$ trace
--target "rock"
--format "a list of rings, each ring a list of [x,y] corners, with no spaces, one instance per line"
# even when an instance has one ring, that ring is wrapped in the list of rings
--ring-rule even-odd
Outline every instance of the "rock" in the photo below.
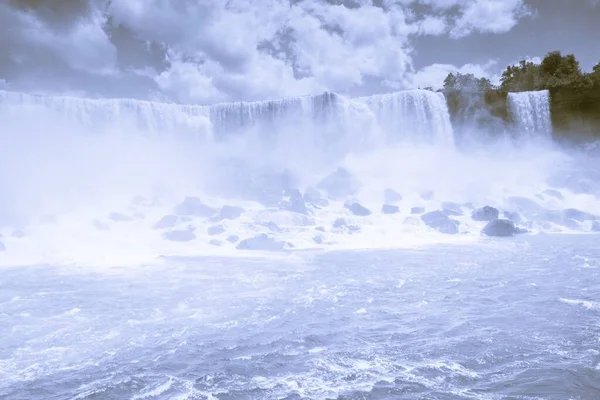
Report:
[[[225,228],[222,226],[218,225],[216,226],[212,226],[207,228],[207,231],[208,235],[212,236],[219,235],[225,232]]]
[[[444,202],[441,204],[442,212],[448,216],[460,216],[464,215],[460,204],[452,202]]]
[[[425,212],[425,208],[423,207],[412,207],[411,210],[411,214],[423,214]]]
[[[95,220],[93,223],[94,227],[98,230],[103,231],[109,231],[110,229],[111,228],[107,225],[99,221]]]
[[[594,221],[592,222],[591,231],[594,232],[600,232],[600,221]]]
[[[327,199],[323,198],[320,192],[316,189],[311,187],[312,188],[308,188],[304,194],[304,199],[305,203],[307,203],[317,207],[326,207],[329,205],[329,201]]]
[[[385,203],[390,204],[394,204],[403,200],[403,197],[397,192],[392,189],[386,188],[384,191],[384,195]]]
[[[153,229],[162,229],[173,228],[179,221],[179,217],[174,215],[166,215],[153,225]]]
[[[427,200],[432,200],[434,197],[434,192],[430,190],[429,190],[422,192],[420,195],[422,199]]]
[[[320,235],[313,237],[313,241],[317,244],[322,244],[324,239],[322,239],[324,238]]]
[[[491,221],[499,218],[499,213],[498,209],[488,206],[483,206],[485,207],[476,209],[472,212],[471,216],[474,221]]]
[[[321,232],[325,232],[325,228],[323,226],[319,226],[314,229]]]
[[[188,229],[189,230],[174,230],[163,233],[163,237],[167,240],[177,242],[187,242],[196,239],[196,236],[192,230]]]
[[[516,227],[512,221],[504,219],[496,219],[491,221],[483,228],[482,233],[487,236],[496,237],[509,237],[519,233],[525,233],[526,231],[522,229]]]
[[[209,241],[209,244],[216,246],[221,246],[222,244],[223,243],[219,240],[213,239]]]
[[[326,192],[330,198],[341,199],[352,195],[357,192],[360,187],[360,183],[350,172],[340,166],[337,170],[323,179],[317,184],[317,188]]]
[[[226,240],[231,243],[235,243],[239,241],[239,236],[235,235],[229,235]]]
[[[273,232],[277,233],[281,233],[282,231],[282,229],[274,222],[271,221],[258,224],[267,228]]]
[[[281,206],[282,209],[292,212],[303,214],[305,215],[308,214],[308,210],[304,201],[304,198],[301,193],[297,190],[292,190],[289,194],[289,199],[283,202]]]
[[[130,217],[120,213],[113,212],[109,214],[108,218],[113,221],[116,222],[126,222],[134,220]]]
[[[355,225],[351,225],[343,218],[339,218],[335,220],[333,224],[332,223],[333,228],[340,229],[344,228],[348,230],[351,233],[359,231],[360,229],[359,227]]]
[[[6,251],[6,248],[3,242],[0,242],[0,252]]]
[[[385,204],[385,205],[382,206],[381,211],[384,214],[394,214],[399,213],[399,208],[398,206]]]
[[[422,215],[421,220],[428,226],[441,232],[445,234],[454,234],[458,233],[458,228],[459,222],[451,219],[441,211],[434,211]]]
[[[234,220],[240,217],[245,211],[244,208],[226,205],[220,209],[218,213],[213,220],[217,222],[225,219],[230,220]]]
[[[548,189],[543,191],[543,194],[547,196],[556,198],[562,201],[564,200],[564,197],[560,191],[553,189]]]
[[[521,224],[525,221],[524,220],[521,215],[517,212],[513,212],[505,211],[503,213],[504,218],[509,220],[515,224]]]
[[[563,212],[566,218],[570,218],[580,222],[583,222],[589,220],[595,220],[598,218],[595,215],[587,212],[582,211],[577,209],[569,208],[570,209],[565,209]]]
[[[281,251],[286,249],[286,247],[293,247],[289,243],[278,241],[274,239],[263,233],[253,237],[242,240],[236,247],[237,249],[244,250],[250,250],[273,251]]]
[[[211,207],[204,204],[199,198],[193,197],[186,197],[182,203],[175,207],[175,214],[180,215],[188,216],[205,217],[209,217],[215,214],[216,210]]]
[[[371,211],[365,207],[358,203],[352,203],[344,206],[354,215],[357,216],[367,216],[371,215]]]

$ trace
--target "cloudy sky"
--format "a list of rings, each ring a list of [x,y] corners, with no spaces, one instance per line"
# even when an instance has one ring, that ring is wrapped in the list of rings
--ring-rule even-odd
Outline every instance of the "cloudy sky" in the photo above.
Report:
[[[257,100],[309,94],[330,90],[345,94],[360,95],[426,86],[439,86],[449,71],[462,71],[497,79],[506,65],[524,58],[538,58],[553,50],[575,54],[585,71],[600,61],[600,0],[52,0],[0,0],[0,89],[97,97],[127,97],[202,104],[238,100]]]

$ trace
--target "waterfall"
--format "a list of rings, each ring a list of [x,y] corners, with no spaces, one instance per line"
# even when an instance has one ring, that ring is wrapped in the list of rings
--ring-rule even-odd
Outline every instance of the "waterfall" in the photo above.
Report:
[[[443,94],[425,90],[410,90],[387,94],[370,96],[357,99],[368,105],[374,114],[380,129],[384,130],[388,138],[392,140],[403,140],[411,142],[453,146],[454,140],[447,104]]]
[[[552,127],[550,115],[550,110],[549,91],[544,90],[540,91],[535,91],[512,93],[508,93],[509,109],[517,126],[521,134],[530,137],[535,137],[550,138],[552,131]]]
[[[266,101],[223,103],[210,106],[182,105],[127,99],[85,99],[70,97],[34,95],[12,92],[0,91],[0,111],[19,110],[35,115],[45,111],[66,120],[92,128],[115,127],[121,129],[132,127],[147,135],[203,135],[210,134],[219,139],[254,128],[266,142],[279,140],[306,141],[323,148],[337,147],[340,152],[343,148],[360,147],[377,135],[387,142],[402,141],[440,145],[453,145],[453,134],[446,102],[442,94],[423,90],[413,90],[353,99],[329,92],[317,95]]]

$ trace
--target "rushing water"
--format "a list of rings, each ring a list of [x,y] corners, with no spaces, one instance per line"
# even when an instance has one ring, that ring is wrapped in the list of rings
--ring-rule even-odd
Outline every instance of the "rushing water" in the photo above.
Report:
[[[4,269],[0,277],[0,397],[13,400],[94,399],[550,399],[594,400],[600,397],[600,253],[597,235],[544,235],[513,240],[487,241],[474,246],[437,246],[401,251],[298,253],[271,259],[170,259],[163,266],[99,270],[48,266]]]
[[[533,91],[514,93],[508,93],[509,107],[515,121],[520,130],[530,137],[535,137],[539,136],[549,138],[552,132],[552,127],[550,115],[550,104],[549,97],[550,95],[548,90],[543,90],[539,91]]]

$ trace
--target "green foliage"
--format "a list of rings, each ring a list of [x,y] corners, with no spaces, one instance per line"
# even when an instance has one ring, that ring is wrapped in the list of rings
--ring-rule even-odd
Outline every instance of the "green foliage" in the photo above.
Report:
[[[591,73],[582,73],[579,63],[573,54],[569,54],[564,56],[558,51],[554,51],[547,54],[539,64],[523,60],[517,65],[511,65],[506,68],[502,75],[500,89],[508,91],[527,91],[560,88],[571,88],[575,89],[588,88],[595,86],[600,86],[600,62],[596,65]]]
[[[494,88],[489,79],[485,78],[476,78],[473,74],[449,73],[447,77],[445,78],[443,87],[445,91],[482,91],[489,90]]]

